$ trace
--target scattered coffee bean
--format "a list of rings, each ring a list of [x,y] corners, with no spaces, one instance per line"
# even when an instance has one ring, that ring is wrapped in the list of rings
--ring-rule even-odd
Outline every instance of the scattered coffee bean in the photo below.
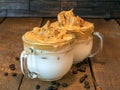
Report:
[[[36,85],[35,89],[36,87],[36,89],[40,89],[40,85]]]
[[[69,85],[66,83],[62,83],[62,87],[67,87]]]
[[[15,64],[10,64],[9,66],[10,70],[15,70]]]
[[[80,71],[80,67],[76,69],[78,70],[76,71]]]
[[[8,76],[8,72],[4,72],[4,76]]]
[[[60,57],[57,57],[57,60],[60,60]]]
[[[49,86],[48,89],[53,89],[54,87],[53,86]]]
[[[86,67],[84,66],[83,66],[79,68],[80,73],[81,72],[85,72],[86,71]]]
[[[89,84],[85,84],[85,86],[83,86],[87,89],[90,89],[90,85]]]
[[[12,76],[17,76],[17,73],[14,73],[13,71]]]
[[[54,85],[58,87],[60,86],[60,83],[56,81],[51,81],[51,85]]]
[[[84,81],[84,84],[87,85],[90,83],[88,81]]]
[[[15,57],[15,60],[19,61],[17,60],[21,59],[19,57]]]
[[[10,70],[15,70],[14,66],[13,68],[10,68]]]
[[[59,81],[58,83],[57,81],[56,86],[59,87],[60,85]]]
[[[87,58],[83,60],[84,65],[85,64],[88,64],[88,58]]]
[[[73,74],[77,74],[77,70],[75,69],[73,70],[72,71]]]
[[[47,57],[40,57],[43,59],[47,59]]]
[[[81,66],[82,64],[82,62],[75,64],[75,68],[76,66],[77,68]]]
[[[89,76],[86,74],[84,74],[84,77],[87,78]]]
[[[55,81],[51,81],[52,86],[53,85],[56,85],[58,83]]]
[[[15,64],[11,64],[10,63],[9,68],[14,67],[15,67]]]
[[[50,86],[45,90],[57,90],[57,87],[55,86]]]
[[[79,81],[80,81],[81,84],[85,79],[85,77],[81,77]]]

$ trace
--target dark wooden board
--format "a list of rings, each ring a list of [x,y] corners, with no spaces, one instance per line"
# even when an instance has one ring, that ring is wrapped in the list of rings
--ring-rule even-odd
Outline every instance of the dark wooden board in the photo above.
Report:
[[[76,14],[82,17],[93,18],[116,18],[120,17],[120,1],[118,0],[0,0],[0,17],[56,17],[58,13],[62,10],[69,10],[73,8],[74,9]]]
[[[6,10],[13,9],[18,9],[16,10],[22,9],[29,10],[28,7],[29,7],[29,3],[27,2],[21,2],[23,3],[18,2],[12,3],[14,2],[10,3],[6,2],[8,3],[0,2],[0,8],[1,10],[6,9]]]
[[[13,3],[18,2],[28,2],[30,0],[0,0],[0,2],[10,3],[13,2]]]
[[[32,30],[33,27],[38,26],[39,26],[40,21],[41,23],[41,18],[8,18],[4,20],[5,21],[0,24],[0,90],[19,90],[20,86],[23,76],[20,69],[20,65],[19,61],[15,60],[15,57],[19,57],[21,52],[23,49],[23,47],[21,37],[26,31]],[[11,64],[15,64],[15,67],[16,69],[12,71],[12,70],[9,69],[9,65]],[[17,76],[14,76],[13,78],[12,73],[15,72],[17,73]],[[4,76],[5,71],[6,72],[8,72],[8,76]]]
[[[34,10],[38,11],[36,10],[41,11],[43,9],[46,11],[48,11],[48,9],[54,11],[59,11],[60,9],[60,2],[57,0],[56,1],[54,0],[48,1],[50,0],[31,0],[30,3],[30,10]]]
[[[103,90],[120,90],[120,69],[119,71],[120,67],[120,49],[119,51],[120,47],[120,25],[114,20],[108,20],[108,21],[96,19],[92,20],[88,20],[95,23],[95,31],[99,31],[99,32],[103,33],[104,37],[104,45],[102,53],[97,56],[98,57],[92,58],[91,63],[92,61],[92,68],[95,75],[96,80],[98,84],[102,87]]]

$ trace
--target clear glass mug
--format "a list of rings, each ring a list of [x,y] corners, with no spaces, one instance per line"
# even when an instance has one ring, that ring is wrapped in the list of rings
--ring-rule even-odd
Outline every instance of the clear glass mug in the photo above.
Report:
[[[71,47],[72,41],[72,40],[60,43],[56,45],[57,44],[43,44],[43,45],[39,43],[34,43],[27,41],[24,40],[24,38],[23,37],[24,50],[22,51],[20,59],[21,69],[22,73],[26,76],[33,79],[34,78],[39,78],[40,80],[47,81],[52,81],[60,79],[69,71],[73,63],[73,52]],[[43,50],[46,49],[48,50]],[[61,46],[62,44],[62,48]]]
[[[93,57],[97,55],[98,53],[102,51],[103,45],[103,35],[99,32],[93,32],[92,36],[88,36],[90,37],[86,40],[87,39],[83,40],[76,40],[75,43],[73,50],[74,54],[74,58],[73,63],[75,63],[73,64],[78,63],[82,61],[86,58],[89,57]],[[91,53],[93,46],[93,38],[94,36],[98,38],[99,40],[99,46],[97,50],[95,51],[97,52]]]

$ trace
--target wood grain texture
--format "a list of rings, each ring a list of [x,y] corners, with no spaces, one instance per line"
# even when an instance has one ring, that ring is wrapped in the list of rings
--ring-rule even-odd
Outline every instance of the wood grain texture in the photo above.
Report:
[[[74,9],[76,14],[82,17],[97,18],[120,18],[120,1],[118,0],[0,0],[0,17],[56,17],[58,13],[62,10],[69,10],[73,8]]]
[[[92,68],[94,72],[97,82],[102,88],[104,90],[120,90],[120,70],[119,72],[120,64],[120,49],[119,51],[120,47],[120,25],[114,20],[107,20],[109,21],[102,20],[96,19],[98,20],[94,19],[96,20],[88,20],[90,21],[94,23],[95,23],[95,30],[101,32],[104,36],[104,45],[102,53],[100,54],[96,57],[91,59],[92,64]]]
[[[0,17],[6,17],[7,15],[7,10],[0,10]]]
[[[19,3],[21,2],[17,3],[19,2],[12,3],[14,2],[10,3],[6,2],[8,3],[0,2],[0,8],[1,10],[6,9],[6,10],[13,9],[17,9],[17,10],[21,9],[30,10],[28,9],[29,7],[29,3],[27,2]]]
[[[0,24],[3,22],[4,18],[0,18]]]
[[[20,69],[20,65],[19,61],[15,60],[15,57],[19,57],[21,52],[23,49],[23,47],[21,37],[26,31],[32,30],[33,27],[38,26],[39,26],[40,21],[41,23],[41,18],[6,18],[4,22],[0,24],[0,53],[1,51],[0,56],[0,65],[1,63],[0,68],[0,90],[18,90],[20,86],[21,81],[23,76]],[[9,65],[11,64],[15,64],[15,68],[17,69],[14,70],[10,70]],[[17,76],[14,76],[13,78],[12,73],[15,72],[17,73]],[[6,72],[8,72],[8,76],[4,76],[5,71]]]
[[[31,0],[30,2],[30,6],[29,10],[32,11],[33,11],[33,13],[37,12],[41,14],[38,14],[43,17],[50,16],[54,16],[55,18],[60,10],[60,2],[58,0],[54,1],[56,0],[49,0],[51,1],[47,0]]]
[[[77,0],[61,0],[61,10],[69,10],[76,7],[77,5]]]
[[[48,1],[50,0],[31,0],[30,3],[30,10],[38,10],[39,11],[43,9],[48,11],[48,9],[51,10],[58,10],[59,12],[60,6],[60,2],[57,0],[56,1],[54,0]]]
[[[12,3],[19,2],[28,2],[30,0],[0,0],[0,2],[9,3],[14,2]]]
[[[116,19],[117,22],[120,26],[120,19]]]

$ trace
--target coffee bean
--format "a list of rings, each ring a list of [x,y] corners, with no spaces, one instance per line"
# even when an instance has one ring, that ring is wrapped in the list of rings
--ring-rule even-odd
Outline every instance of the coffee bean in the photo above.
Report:
[[[17,76],[17,73],[13,72],[12,75],[13,76]]]
[[[84,66],[83,66],[79,68],[80,73],[81,72],[85,72],[86,71],[86,67]]]
[[[53,85],[56,85],[58,83],[55,81],[51,81],[52,86]]]
[[[69,85],[66,83],[62,83],[62,87],[67,87]]]
[[[57,90],[57,87],[55,86],[50,86],[45,90]]]
[[[84,77],[87,78],[89,76],[86,74],[84,74]]]
[[[15,64],[10,64],[9,66],[10,70],[15,70]]]
[[[88,81],[84,81],[84,84],[87,85],[90,83]]]
[[[60,87],[60,83],[56,81],[51,81],[51,85],[54,85],[58,87],[59,85]]]
[[[77,71],[80,71],[80,68],[77,68]]]
[[[75,69],[73,70],[72,71],[73,74],[77,74],[77,70]]]
[[[8,72],[4,72],[4,76],[8,76]]]
[[[11,64],[10,63],[9,68],[14,67],[15,67],[15,64]]]
[[[36,85],[35,89],[36,87],[36,89],[40,89],[40,85]]]
[[[82,62],[75,64],[75,68],[76,66],[77,68],[81,66],[82,64]]]
[[[56,86],[59,87],[60,85],[59,81],[58,83],[57,81]]]
[[[83,86],[87,89],[90,89],[90,85],[89,84],[85,84],[85,86]]]
[[[60,57],[57,57],[57,60],[60,60]]]
[[[85,64],[88,64],[88,58],[87,58],[83,60],[84,65]]]
[[[10,68],[10,70],[15,70],[15,67],[11,67],[13,68]]]
[[[54,86],[50,86],[47,88],[52,89],[54,88]]]
[[[85,77],[81,77],[79,81],[80,81],[81,84],[85,79]]]
[[[47,59],[47,57],[40,57],[43,59]]]
[[[17,60],[21,59],[19,57],[15,57],[15,60],[19,61]]]

